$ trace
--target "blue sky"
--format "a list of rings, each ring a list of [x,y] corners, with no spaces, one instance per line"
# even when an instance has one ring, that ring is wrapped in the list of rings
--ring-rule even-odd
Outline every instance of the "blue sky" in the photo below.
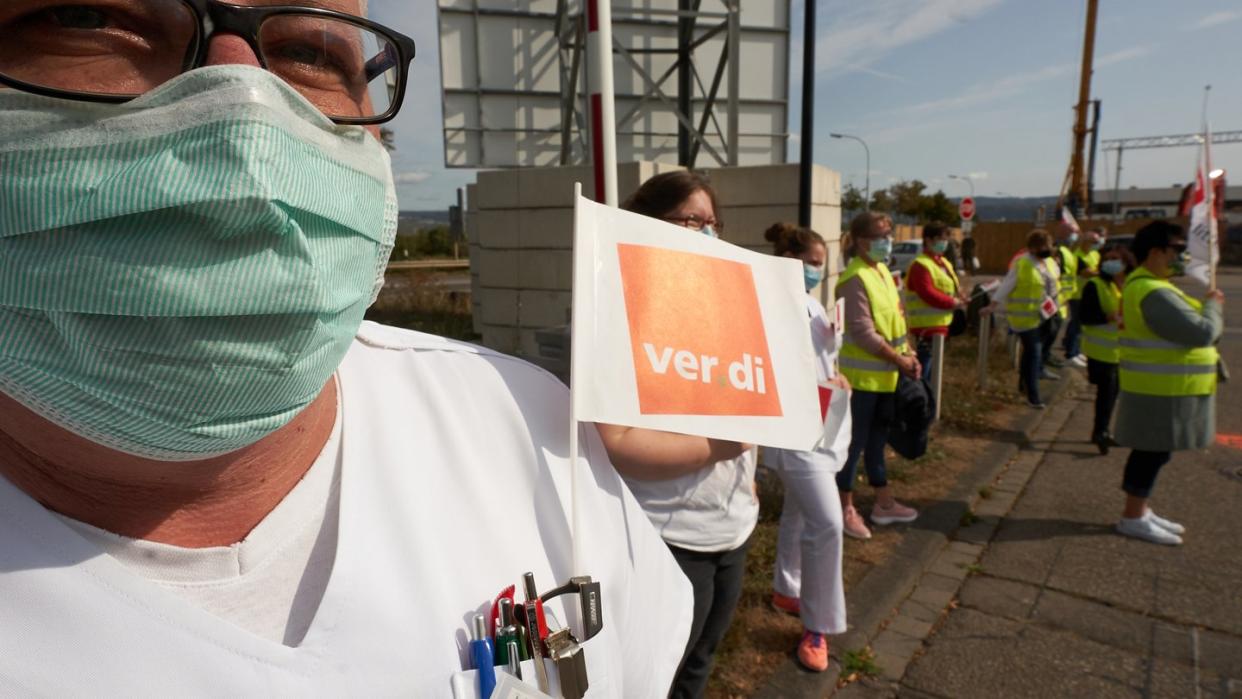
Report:
[[[1057,193],[1067,168],[1086,0],[822,0],[818,6],[814,160],[840,172],[844,181],[862,186],[865,167],[859,144],[827,138],[834,131],[859,135],[871,145],[871,189],[880,189],[896,179],[918,178],[956,197],[966,192],[967,184],[945,179],[946,173],[971,174],[978,195],[1036,196]],[[1209,114],[1214,130],[1242,130],[1242,0],[1100,0],[1093,96],[1102,100],[1101,139],[1191,132],[1198,130],[1204,84],[1212,84]],[[393,160],[403,209],[438,209],[453,202],[455,189],[474,180],[474,171],[446,170],[443,163],[435,9],[433,0],[371,0],[372,16],[412,36],[420,47],[403,113],[394,121],[398,148]],[[1122,186],[1164,186],[1187,181],[1195,163],[1194,148],[1128,151],[1123,161]],[[793,0],[791,158],[798,155],[803,0]],[[1242,144],[1217,147],[1214,164],[1231,170],[1233,182],[1242,177]],[[1097,156],[1096,188],[1113,186],[1112,153]]]

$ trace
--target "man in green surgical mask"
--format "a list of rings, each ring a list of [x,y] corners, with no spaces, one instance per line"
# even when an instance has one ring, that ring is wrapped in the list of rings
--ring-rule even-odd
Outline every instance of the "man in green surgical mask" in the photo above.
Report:
[[[606,458],[592,428],[582,432],[581,486],[571,493],[568,396],[556,380],[520,361],[460,343],[362,322],[383,281],[398,211],[391,166],[377,130],[400,110],[415,51],[414,40],[366,18],[361,0],[236,0],[8,0],[0,6],[0,404],[0,617],[12,632],[0,634],[0,694],[247,695],[444,694],[463,680],[467,620],[528,570],[548,589],[581,572],[603,582],[601,609],[628,609],[583,646],[589,671],[613,695],[665,694],[688,633],[689,587]],[[575,497],[591,526],[571,532],[569,506]],[[496,548],[493,535],[503,528],[523,535]],[[628,641],[630,627],[661,642]],[[583,555],[571,560],[574,536]]]

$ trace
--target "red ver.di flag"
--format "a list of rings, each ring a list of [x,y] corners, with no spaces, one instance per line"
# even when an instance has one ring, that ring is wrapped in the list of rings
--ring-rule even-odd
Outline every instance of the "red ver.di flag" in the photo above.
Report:
[[[575,419],[668,431],[797,450],[812,449],[824,436],[800,262],[756,253],[671,224],[578,198],[576,204],[572,344],[572,384]]]

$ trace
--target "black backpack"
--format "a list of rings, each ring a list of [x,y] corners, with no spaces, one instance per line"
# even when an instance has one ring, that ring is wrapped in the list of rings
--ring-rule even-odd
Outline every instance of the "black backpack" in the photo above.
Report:
[[[929,382],[924,378],[915,380],[904,376],[900,377],[895,396],[895,415],[889,431],[888,443],[899,454],[905,458],[913,460],[923,456],[927,450],[930,428],[936,412],[935,400]]]

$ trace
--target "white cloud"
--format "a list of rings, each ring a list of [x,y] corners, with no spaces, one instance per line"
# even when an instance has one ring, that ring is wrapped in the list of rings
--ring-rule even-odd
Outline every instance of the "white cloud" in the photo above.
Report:
[[[395,174],[395,180],[396,184],[415,184],[423,182],[431,177],[431,173],[424,171],[413,171]]]
[[[1204,29],[1239,20],[1242,19],[1242,10],[1225,10],[1208,15],[1202,18],[1198,21],[1186,27],[1187,30],[1195,30]]]
[[[1033,85],[1077,73],[1081,66],[1076,63],[1062,63],[1041,68],[1036,70],[1012,74],[995,81],[977,83],[968,87],[957,95],[931,100],[878,113],[876,115],[922,113],[962,109],[1020,94]],[[1151,53],[1152,47],[1132,47],[1097,57],[1094,63],[1097,69],[1135,59]]]
[[[900,47],[919,41],[974,18],[999,5],[1002,0],[886,0],[882,2],[858,2],[854,0],[838,0],[824,4],[822,16],[833,18],[826,30],[817,36],[816,72],[835,75],[864,69]]]
[[[968,177],[973,180],[983,181],[989,179],[989,173],[985,171],[979,172],[972,172],[968,173]]]

